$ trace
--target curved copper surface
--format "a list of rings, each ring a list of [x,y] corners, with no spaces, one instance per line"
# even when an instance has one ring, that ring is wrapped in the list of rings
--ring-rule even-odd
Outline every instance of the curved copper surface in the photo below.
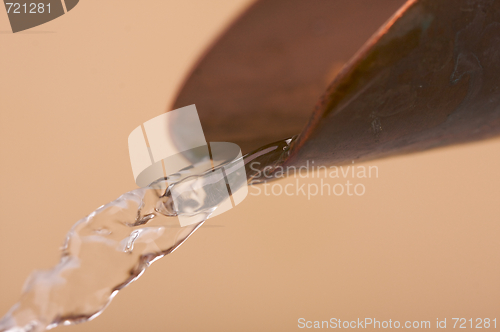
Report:
[[[408,2],[364,47],[336,79],[318,103],[306,129],[302,133],[292,150],[292,155],[288,162],[300,164],[309,159],[328,164],[370,159],[492,137],[500,133],[500,65],[498,61],[500,54],[500,1],[486,0],[471,1],[465,0],[419,0]]]
[[[384,22],[403,4],[404,0],[261,0],[256,2],[226,30],[200,60],[184,84],[172,108],[173,109],[196,103],[207,140],[235,142],[242,147],[243,152],[248,152],[265,144],[300,133],[304,128],[316,102],[342,67]]]
[[[319,164],[339,164],[356,160],[365,160],[491,137],[500,133],[500,0],[412,0],[407,2],[392,0],[381,1],[361,0],[338,1],[324,0],[262,0],[257,2],[232,25],[204,56],[185,83],[175,103],[174,108],[196,103],[208,141],[234,141],[246,152],[267,143],[301,133],[291,150],[287,163],[298,165],[313,159]],[[374,31],[374,35],[343,68],[318,102],[311,118],[310,113],[317,98],[342,66]],[[375,30],[389,18],[387,23]]]

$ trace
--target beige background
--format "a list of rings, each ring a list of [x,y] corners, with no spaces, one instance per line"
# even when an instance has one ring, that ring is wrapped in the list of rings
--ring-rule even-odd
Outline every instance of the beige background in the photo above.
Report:
[[[103,315],[91,322],[74,327],[61,327],[60,331],[297,331],[297,319],[318,320],[374,317],[380,320],[432,320],[456,317],[500,319],[500,220],[499,139],[368,163],[379,167],[379,179],[354,180],[367,186],[364,197],[325,196],[308,199],[303,196],[250,196],[240,205],[199,230],[180,250],[154,264],[140,280],[120,293]],[[51,22],[19,34],[11,34],[5,11],[0,10],[0,147],[1,151],[0,296],[0,316],[17,300],[26,277],[34,268],[49,268],[58,262],[58,248],[72,224],[98,207],[135,187],[129,162],[126,137],[136,126],[165,111],[172,102],[182,80],[205,47],[251,1],[245,0],[152,1],[83,0],[73,11]],[[319,179],[300,179],[301,183],[318,183]]]

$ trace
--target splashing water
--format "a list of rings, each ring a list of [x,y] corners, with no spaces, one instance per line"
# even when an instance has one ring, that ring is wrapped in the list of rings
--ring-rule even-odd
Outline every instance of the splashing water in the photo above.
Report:
[[[202,174],[186,177],[173,183],[171,178],[159,179],[147,187],[134,190],[124,194],[114,201],[102,206],[75,224],[67,235],[59,264],[50,270],[33,272],[26,282],[21,298],[0,321],[0,332],[36,332],[62,325],[81,323],[97,317],[106,307],[119,291],[141,276],[150,264],[175,250],[214,213],[221,202],[208,192],[193,194],[188,190],[194,181],[206,181],[215,170],[211,169]],[[270,178],[260,179],[262,173],[256,170],[268,169],[267,175],[272,174],[272,169],[281,164],[288,153],[292,138],[267,145],[243,157],[248,184],[264,182]],[[179,216],[197,217],[199,222],[182,227],[179,222]],[[173,204],[172,195],[176,191],[187,193],[180,204]],[[233,162],[241,162],[241,158]]]

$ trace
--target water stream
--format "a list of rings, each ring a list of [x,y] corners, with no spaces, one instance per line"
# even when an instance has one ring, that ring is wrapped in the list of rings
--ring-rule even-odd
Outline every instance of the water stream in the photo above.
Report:
[[[222,165],[199,174],[181,178],[175,176],[159,179],[148,186],[125,193],[114,201],[102,206],[75,224],[68,233],[62,249],[60,262],[53,269],[33,272],[26,282],[21,298],[0,321],[0,332],[35,332],[53,328],[60,325],[68,325],[87,321],[99,316],[118,292],[141,276],[150,264],[174,251],[182,244],[209,218],[216,212],[218,207],[223,203],[217,195],[213,196],[213,174],[223,166],[232,165]],[[243,162],[248,184],[253,185],[267,180],[259,170],[267,168],[266,175],[272,173],[272,169],[282,164],[283,160],[287,156],[292,139],[287,139],[267,145],[232,162],[234,164]],[[197,218],[195,223],[182,226],[179,221],[180,217]],[[192,191],[193,183],[201,184],[197,192]],[[180,193],[177,200],[175,205],[173,198],[174,193]]]

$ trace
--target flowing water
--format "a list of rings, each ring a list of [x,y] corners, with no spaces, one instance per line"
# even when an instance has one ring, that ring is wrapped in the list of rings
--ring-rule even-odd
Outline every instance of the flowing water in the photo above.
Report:
[[[175,250],[215,212],[222,202],[208,191],[192,193],[193,182],[208,183],[210,176],[218,169],[211,169],[201,174],[181,178],[174,177],[159,179],[147,187],[134,190],[124,194],[114,201],[102,206],[75,224],[67,235],[59,264],[50,270],[33,272],[26,282],[21,298],[0,321],[0,332],[36,332],[62,325],[66,325],[84,322],[97,317],[106,307],[119,291],[141,276],[150,264]],[[292,138],[267,145],[231,163],[244,163],[247,183],[254,184],[268,180],[257,170],[268,169],[267,174],[272,173],[272,169],[280,165],[288,153]],[[184,226],[179,223],[180,217],[197,218],[197,222]],[[183,192],[181,203],[174,204],[172,196],[176,192]]]

